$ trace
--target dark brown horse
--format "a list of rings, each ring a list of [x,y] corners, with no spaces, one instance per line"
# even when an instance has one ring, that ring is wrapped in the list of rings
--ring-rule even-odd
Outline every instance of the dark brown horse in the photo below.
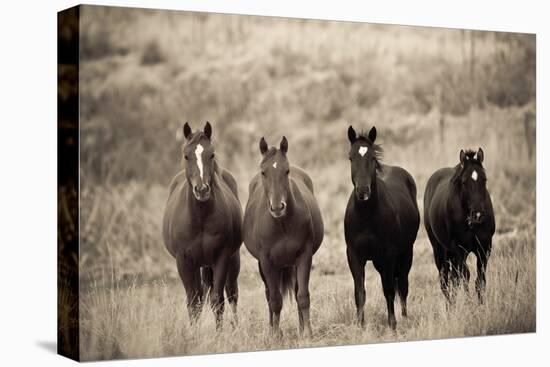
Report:
[[[260,142],[260,150],[262,155],[261,170],[252,180],[249,187],[249,199],[246,207],[243,228],[245,246],[258,261],[260,274],[264,283],[269,309],[269,319],[272,330],[276,335],[282,335],[279,324],[283,295],[294,291],[298,306],[300,332],[307,336],[311,336],[309,279],[313,255],[321,245],[324,233],[322,217],[315,198],[312,181],[305,171],[289,164],[287,157],[288,143],[284,136],[278,150],[274,147],[269,148],[263,137]]]
[[[210,290],[210,299],[216,318],[216,327],[221,328],[224,309],[224,287],[236,317],[238,293],[237,279],[240,268],[240,259],[239,250],[242,243],[242,211],[238,198],[236,182],[231,174],[217,163],[211,138],[212,132],[211,126],[207,121],[204,131],[193,133],[187,122],[183,130],[185,138],[183,149],[184,170],[177,175],[171,183],[163,221],[163,235],[165,246],[174,258],[187,295],[187,306],[191,323],[195,322],[201,311],[204,292]]]
[[[401,299],[402,315],[407,317],[408,274],[412,265],[413,255],[413,247],[419,227],[419,213],[416,200],[416,185],[411,175],[405,169],[395,166],[383,165],[378,161],[382,149],[375,143],[376,129],[372,128],[367,136],[357,134],[351,125],[348,130],[348,137],[350,144],[349,158],[351,163],[351,177],[354,188],[351,193],[347,206],[344,224],[348,263],[354,280],[358,323],[365,325],[364,314],[365,294],[364,281],[366,261],[371,260],[375,268],[380,274],[388,311],[388,323],[393,330],[397,327],[394,311],[394,301],[396,288]]]
[[[485,272],[492,245],[492,237],[495,231],[495,221],[491,199],[486,187],[486,174],[482,165],[484,158],[483,150],[479,148],[478,152],[460,150],[460,162],[453,168],[449,167],[440,169],[433,174],[428,181],[424,197],[424,222],[433,250],[435,263],[439,273],[441,289],[448,300],[452,301],[454,287],[461,284],[461,280],[465,281],[466,290],[470,275],[466,262],[468,254],[473,252],[477,258],[477,274],[476,285],[479,301],[483,300],[482,293],[485,286]]]

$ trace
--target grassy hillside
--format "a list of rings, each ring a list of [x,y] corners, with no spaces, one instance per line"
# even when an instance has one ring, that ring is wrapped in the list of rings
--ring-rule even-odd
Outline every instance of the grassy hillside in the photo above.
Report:
[[[418,339],[535,331],[535,159],[528,156],[528,145],[534,146],[534,125],[529,113],[534,112],[535,54],[534,37],[527,35],[259,17],[86,7],[82,10],[81,69],[81,327],[84,359],[189,354]],[[188,120],[194,128],[202,127],[207,119],[212,123],[218,158],[237,178],[243,208],[247,198],[248,182],[257,170],[260,159],[257,143],[262,135],[274,146],[283,134],[289,139],[289,160],[310,172],[325,222],[325,239],[313,262],[311,281],[313,338],[303,341],[297,335],[296,303],[284,305],[282,326],[285,338],[273,341],[267,330],[267,306],[256,263],[243,246],[240,282],[240,325],[234,330],[229,324],[216,335],[212,313],[206,308],[196,328],[188,326],[184,292],[173,260],[163,247],[160,226],[169,180],[180,168],[181,125]],[[385,150],[384,162],[405,167],[416,179],[420,207],[426,180],[436,168],[457,164],[459,149],[482,147],[498,226],[489,267],[487,302],[482,306],[462,293],[455,307],[447,310],[440,291],[431,249],[422,225],[419,232],[410,279],[409,319],[399,319],[395,335],[386,328],[386,309],[378,274],[368,264],[367,277],[366,331],[354,326],[353,282],[346,262],[343,235],[343,216],[351,185],[347,155],[346,129],[351,122],[359,130],[375,125]]]

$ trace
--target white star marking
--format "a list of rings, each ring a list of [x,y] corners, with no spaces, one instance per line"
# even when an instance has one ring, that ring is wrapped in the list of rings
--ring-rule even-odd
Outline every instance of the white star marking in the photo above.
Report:
[[[204,150],[204,149],[201,144],[197,144],[195,151],[194,151],[196,156],[198,169],[200,174],[201,180],[203,179],[203,170],[202,153]]]
[[[475,169],[472,173],[471,178],[475,181],[477,181],[478,177],[478,174],[476,170]]]
[[[272,168],[277,168],[277,162],[274,162],[272,166],[274,167]]]
[[[362,146],[361,146],[358,151],[358,152],[362,157],[367,153],[368,149],[368,147]]]

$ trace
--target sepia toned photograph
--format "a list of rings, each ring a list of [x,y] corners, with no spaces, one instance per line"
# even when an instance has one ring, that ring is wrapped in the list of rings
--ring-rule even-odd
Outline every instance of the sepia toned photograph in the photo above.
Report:
[[[536,332],[536,38],[534,34],[306,19],[82,5],[58,14],[58,353],[83,361],[208,354],[426,340]]]

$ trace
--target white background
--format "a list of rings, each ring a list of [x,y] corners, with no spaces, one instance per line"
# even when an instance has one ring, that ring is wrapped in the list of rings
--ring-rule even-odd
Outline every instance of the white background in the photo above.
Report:
[[[0,14],[0,304],[0,364],[4,366],[19,365],[68,365],[74,363],[55,354],[56,320],[56,92],[56,12],[77,3],[57,0],[30,2],[3,2]],[[537,271],[537,334],[472,338],[438,341],[400,343],[222,355],[108,362],[101,365],[188,365],[217,366],[323,364],[346,366],[435,365],[439,366],[470,365],[526,366],[548,364],[550,335],[548,299],[549,251],[545,249],[549,235],[547,224],[549,212],[549,169],[546,161],[550,148],[545,144],[550,136],[544,122],[548,120],[549,85],[550,43],[548,10],[544,1],[412,1],[381,1],[365,2],[340,0],[323,3],[302,1],[156,1],[96,1],[97,4],[132,6],[342,20],[484,29],[537,33]]]

